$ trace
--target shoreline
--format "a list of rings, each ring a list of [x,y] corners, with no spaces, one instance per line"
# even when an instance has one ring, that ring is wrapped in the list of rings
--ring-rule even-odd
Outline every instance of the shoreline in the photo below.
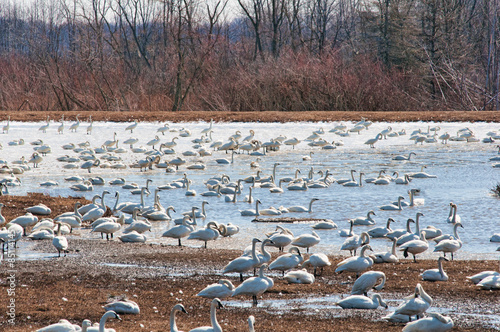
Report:
[[[78,114],[82,121],[88,121],[89,115],[95,121],[129,122],[134,120],[152,122],[181,122],[208,121],[212,119],[216,122],[304,122],[358,121],[364,118],[371,121],[404,122],[416,122],[420,121],[429,122],[500,122],[500,111],[447,111],[439,112],[433,111],[411,112],[335,112],[321,112],[317,111],[299,112],[272,111],[262,112],[215,112],[211,111],[201,112],[197,111],[181,112],[152,112],[116,111],[112,112],[104,111],[96,112],[92,111],[82,112],[71,111],[67,112],[45,111],[0,111],[0,119],[5,122],[10,115],[11,121],[33,122],[45,121],[48,115],[52,120],[59,120],[63,114],[67,120],[75,119]]]

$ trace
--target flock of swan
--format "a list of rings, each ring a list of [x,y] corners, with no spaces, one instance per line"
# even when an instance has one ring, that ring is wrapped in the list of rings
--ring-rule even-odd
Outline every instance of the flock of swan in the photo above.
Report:
[[[87,140],[78,143],[66,142],[60,147],[52,147],[41,138],[30,142],[33,152],[30,158],[15,155],[15,160],[0,160],[0,182],[3,195],[22,187],[31,173],[40,174],[45,167],[61,170],[60,177],[38,183],[43,188],[58,188],[66,183],[69,190],[92,194],[101,185],[102,194],[93,194],[92,203],[82,206],[78,202],[72,210],[50,219],[51,208],[42,204],[26,208],[26,213],[9,221],[2,217],[0,204],[0,242],[15,244],[25,236],[33,240],[51,240],[59,257],[71,251],[71,232],[73,228],[88,229],[88,237],[113,240],[115,234],[120,242],[166,241],[181,246],[184,240],[199,241],[205,249],[211,242],[243,236],[243,226],[211,215],[209,207],[223,205],[245,219],[292,216],[299,218],[313,213],[313,203],[320,204],[324,198],[310,197],[307,205],[290,204],[261,208],[265,197],[297,193],[294,199],[305,197],[305,193],[326,191],[331,188],[364,188],[371,185],[381,188],[400,185],[405,195],[398,196],[396,201],[370,206],[366,216],[348,218],[349,229],[338,230],[337,224],[328,217],[310,225],[305,223],[289,227],[279,224],[275,230],[253,237],[246,251],[226,264],[220,274],[239,275],[240,285],[236,286],[227,278],[206,287],[197,295],[212,299],[211,310],[212,327],[197,328],[191,331],[223,331],[214,314],[224,298],[236,296],[250,296],[254,305],[258,305],[258,298],[274,286],[273,280],[265,271],[277,271],[288,283],[313,284],[320,270],[331,265],[327,255],[321,252],[309,253],[326,237],[343,241],[339,249],[353,254],[335,266],[336,273],[352,273],[356,276],[351,295],[336,303],[340,308],[374,309],[387,304],[379,293],[368,296],[370,289],[381,290],[386,282],[385,273],[371,269],[377,264],[396,263],[403,257],[416,261],[418,255],[426,254],[436,259],[438,268],[424,271],[421,275],[422,281],[448,281],[444,266],[461,251],[464,243],[459,233],[467,230],[470,220],[462,221],[456,203],[449,203],[449,215],[443,222],[421,226],[422,208],[427,203],[420,196],[419,181],[437,181],[438,176],[425,172],[426,165],[418,164],[419,172],[386,171],[389,165],[415,162],[420,153],[413,151],[388,157],[387,166],[377,168],[378,176],[363,178],[369,169],[362,171],[350,169],[350,178],[340,179],[329,169],[314,170],[322,165],[313,164],[319,155],[340,149],[350,137],[373,131],[371,121],[363,120],[349,127],[341,123],[326,132],[322,127],[303,139],[281,135],[262,142],[253,128],[246,138],[238,131],[224,140],[211,139],[218,126],[213,123],[199,132],[186,128],[176,129],[168,124],[158,127],[152,138],[129,138],[121,142],[129,148],[119,147],[120,137],[115,130],[112,138],[95,147]],[[412,145],[493,142],[500,139],[499,132],[490,131],[480,140],[469,127],[458,130],[455,135],[440,132],[440,128],[429,126],[407,134],[405,129],[395,130],[388,126],[364,142],[373,153],[382,142],[408,137]],[[403,331],[445,331],[454,327],[451,318],[426,311],[432,304],[432,299],[418,283],[413,293],[386,320],[406,323]],[[500,272],[485,271],[468,278],[481,289],[500,289]],[[235,179],[235,174],[215,174],[204,179],[202,192],[193,180],[213,169],[217,172],[237,164],[246,164],[250,173]],[[163,207],[165,191],[170,201],[185,201],[202,196],[201,204],[196,203],[178,217],[171,214],[181,210],[173,204]],[[81,123],[78,117],[66,130],[64,117],[54,131],[61,137],[78,134]],[[28,151],[27,138],[10,140],[3,150]],[[294,151],[302,144],[313,150],[295,160],[286,159],[286,151]],[[401,219],[401,212],[409,210],[415,217],[406,218],[406,228],[392,229],[391,225]],[[390,243],[391,250],[376,252],[372,248],[373,242],[381,239]],[[119,318],[120,308],[112,308],[101,320],[98,331],[104,331],[104,322],[109,317]],[[279,170],[286,164],[296,166],[294,176],[279,176]],[[95,138],[97,126],[89,119],[83,135]],[[175,312],[186,312],[181,304],[172,309],[170,329],[176,332]],[[181,177],[150,188],[164,174]],[[141,124],[136,121],[122,129],[128,134],[140,130]],[[132,171],[146,181],[143,186],[128,180]],[[43,136],[52,130],[50,119],[37,130]],[[500,151],[489,160],[493,168],[500,168]],[[6,137],[14,134],[9,119],[2,129]],[[269,246],[285,252],[272,261]],[[385,226],[375,226],[379,214],[388,216]],[[74,326],[56,331],[74,331],[78,328],[64,320],[56,324]],[[184,141],[193,143],[190,150],[176,150]],[[109,208],[104,199],[114,191],[114,204]],[[146,233],[156,228],[161,228],[160,236],[149,237]],[[269,159],[272,167],[269,171],[259,165]],[[77,330],[92,331],[89,321]],[[490,242],[500,242],[500,234],[492,234]],[[331,142],[325,138],[327,133],[339,137]],[[255,318],[251,316],[248,327],[252,332]],[[153,203],[146,204],[146,196],[153,194]],[[354,228],[367,228],[357,235]],[[120,201],[121,196],[128,197],[130,201]],[[248,272],[256,276],[243,279]],[[302,177],[305,166],[310,172]],[[64,172],[72,172],[72,176],[63,176]],[[168,140],[165,134],[176,135]],[[104,217],[108,209],[112,215]],[[55,331],[48,328],[38,331]]]

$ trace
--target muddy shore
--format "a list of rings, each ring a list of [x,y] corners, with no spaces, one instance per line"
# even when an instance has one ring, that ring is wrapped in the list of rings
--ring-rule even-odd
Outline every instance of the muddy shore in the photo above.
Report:
[[[107,325],[119,331],[167,331],[169,327],[169,311],[177,303],[183,303],[189,314],[178,314],[177,324],[183,331],[209,324],[209,300],[197,297],[197,293],[206,286],[219,280],[225,264],[240,255],[239,251],[227,249],[205,249],[194,246],[179,247],[172,244],[132,244],[97,239],[83,240],[77,234],[86,230],[76,230],[73,235],[68,236],[71,252],[65,257],[58,258],[51,241],[31,241],[24,238],[19,245],[26,251],[40,255],[43,259],[34,260],[21,256],[15,262],[16,294],[15,293],[16,315],[15,326],[8,325],[5,309],[0,311],[0,331],[32,331],[55,322],[62,318],[81,324],[84,319],[99,320],[104,311],[102,307],[110,296],[126,295],[140,305],[140,315],[122,315],[122,321],[110,320]],[[224,331],[246,331],[248,315],[256,316],[256,331],[400,331],[404,325],[387,322],[381,319],[391,310],[342,310],[329,299],[332,295],[347,296],[355,279],[352,273],[335,274],[335,267],[345,256],[329,256],[332,263],[312,285],[289,285],[275,272],[269,273],[276,283],[272,289],[261,296],[257,307],[252,307],[248,295],[222,301],[227,305],[216,313]],[[493,331],[499,328],[499,323],[485,318],[500,316],[500,292],[480,290],[465,278],[480,271],[498,269],[498,261],[475,261],[459,260],[444,263],[450,280],[446,282],[423,282],[419,274],[425,270],[436,267],[436,261],[422,260],[414,263],[409,259],[402,259],[398,264],[377,264],[371,269],[385,272],[388,281],[380,293],[393,311],[403,297],[410,295],[419,281],[434,300],[433,306],[453,318],[455,323],[454,331]],[[6,205],[3,211],[8,220],[19,213],[18,208],[43,201],[51,207],[57,202],[58,211],[71,210],[76,198],[52,198],[38,194],[24,197],[2,196],[0,201]],[[6,268],[0,274],[0,303],[5,304],[9,301]],[[226,277],[238,286],[238,276],[230,274]],[[275,259],[279,254],[275,249],[271,254]]]
[[[10,116],[11,121],[45,121],[48,115],[52,120],[60,120],[62,113],[67,120],[74,120],[78,114],[81,121],[87,121],[90,115],[94,121],[106,121],[121,122],[138,121],[179,122],[208,121],[212,119],[216,122],[247,122],[251,121],[262,122],[279,122],[302,121],[314,122],[321,121],[358,121],[362,118],[372,121],[407,121],[412,122],[416,121],[453,122],[500,122],[500,112],[490,111],[454,111],[432,112],[428,111],[416,112],[319,112],[312,111],[306,112],[280,112],[276,111],[262,112],[175,112],[108,112],[104,111],[98,112],[60,112],[46,111],[42,112],[32,111],[0,111],[0,120],[5,120]]]

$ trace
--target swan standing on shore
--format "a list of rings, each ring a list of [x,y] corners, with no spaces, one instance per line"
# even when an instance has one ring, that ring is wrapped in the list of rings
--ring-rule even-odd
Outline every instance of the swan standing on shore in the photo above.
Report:
[[[246,280],[240,285],[235,289],[232,296],[234,297],[238,295],[251,295],[253,300],[253,305],[258,305],[257,296],[262,294],[272,286],[270,283],[268,278],[264,277],[264,271],[266,267],[267,269],[267,264],[263,264],[260,268],[258,277],[252,277]]]
[[[341,250],[349,250],[352,257],[353,253],[355,257],[356,253],[356,252],[358,248],[365,244],[367,244],[370,242],[370,238],[367,232],[363,232],[360,236],[356,235],[347,238],[342,245],[340,249]]]
[[[178,245],[182,247],[181,240],[183,237],[187,237],[192,231],[194,231],[196,224],[195,220],[191,223],[188,221],[190,220],[189,216],[183,216],[183,221],[181,225],[177,225],[171,228],[162,234],[162,237],[169,237],[178,239]]]
[[[60,257],[62,251],[66,255],[68,251],[68,242],[66,238],[62,235],[61,234],[61,222],[57,221],[54,223],[56,223],[58,227],[57,229],[56,236],[54,237],[52,242],[54,246],[58,251],[58,257]]]
[[[306,260],[302,263],[302,267],[312,266],[314,268],[313,273],[314,276],[317,276],[317,268],[321,268],[321,272],[320,275],[323,271],[324,266],[330,266],[331,262],[329,261],[328,256],[323,253],[317,253],[312,255]]]
[[[256,243],[263,242],[255,237],[252,241],[252,246],[251,257],[243,255],[233,260],[226,265],[223,270],[223,274],[234,272],[240,273],[240,281],[243,282],[243,278],[242,273],[250,270],[254,268],[258,263],[259,265],[259,260],[256,254]]]
[[[318,234],[312,230],[312,234],[303,234],[297,237],[292,241],[291,245],[306,248],[307,253],[309,253],[309,248],[319,243],[320,242],[320,238]]]
[[[404,258],[408,257],[408,253],[412,253],[415,264],[416,262],[416,255],[417,255],[424,252],[428,249],[428,243],[425,237],[425,230],[420,231],[420,239],[418,240],[414,240],[407,242],[402,245],[401,244],[400,251],[404,251]]]

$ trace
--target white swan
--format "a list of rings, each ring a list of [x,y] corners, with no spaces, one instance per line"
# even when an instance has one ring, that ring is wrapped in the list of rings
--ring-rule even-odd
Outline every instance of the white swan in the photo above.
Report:
[[[309,204],[309,207],[307,208],[303,206],[294,206],[288,207],[288,211],[291,212],[307,212],[311,213],[312,211],[312,204],[319,199],[315,198],[312,198]]]
[[[312,266],[314,268],[313,273],[314,276],[318,275],[317,272],[317,268],[321,268],[321,273],[323,272],[323,268],[326,266],[330,266],[332,264],[331,263],[326,255],[322,253],[317,253],[312,255],[306,260],[302,263],[302,267]]]
[[[53,239],[52,243],[54,246],[58,251],[58,256],[59,258],[62,251],[63,253],[64,251],[65,257],[68,251],[68,242],[66,238],[62,235],[61,234],[61,222],[57,221],[56,222],[57,226],[58,226],[57,230],[56,235]]]
[[[182,304],[176,304],[171,310],[169,323],[170,325],[170,332],[180,332],[177,327],[176,320],[176,313],[179,311],[187,314],[187,312]]]
[[[260,268],[258,277],[251,277],[246,280],[235,289],[232,296],[234,297],[240,295],[251,295],[253,300],[253,305],[258,305],[257,296],[262,294],[272,286],[270,283],[268,278],[264,277],[264,271],[266,267],[267,269],[267,264],[263,264]]]
[[[299,284],[310,284],[314,283],[315,279],[314,275],[310,273],[308,273],[306,269],[301,269],[303,270],[298,270],[290,271],[284,275],[284,281],[285,279],[288,283]]]
[[[218,283],[216,283],[209,285],[199,292],[196,296],[204,297],[209,299],[220,298],[220,299],[232,296],[233,292],[235,288],[233,284],[227,279],[220,279]]]
[[[384,237],[390,232],[393,230],[390,227],[390,223],[396,221],[392,218],[388,218],[387,222],[385,227],[378,227],[372,228],[367,231],[369,236],[373,238],[377,238]]]
[[[423,280],[430,281],[446,281],[448,280],[448,276],[444,270],[442,264],[443,261],[447,261],[449,260],[444,257],[439,257],[438,260],[438,269],[429,269],[420,274],[421,275]]]
[[[32,206],[24,209],[28,212],[33,213],[31,214],[46,215],[50,215],[52,211],[51,210],[51,209],[42,203],[37,204],[39,205]]]
[[[280,252],[283,251],[283,248],[290,244],[294,239],[294,236],[292,232],[286,228],[282,226],[278,225],[275,232],[269,234],[265,234],[274,242],[273,246],[278,247]]]
[[[77,332],[81,331],[81,329],[79,325],[73,324],[67,320],[66,319],[62,319],[57,323],[55,323],[42,328],[36,330],[36,332]]]
[[[116,199],[115,204],[113,211],[120,211],[124,213],[131,214],[132,214],[134,209],[137,208],[141,209],[144,208],[144,195],[146,191],[146,187],[142,187],[144,188],[141,188],[140,203],[128,202],[118,203],[119,199],[119,194],[118,190],[115,194]]]
[[[79,167],[82,169],[87,169],[89,174],[91,171],[92,167],[98,167],[100,165],[100,161],[101,160],[97,159],[93,161],[91,160],[85,162]]]
[[[17,224],[23,228],[24,232],[23,233],[25,237],[27,235],[26,230],[26,229],[35,225],[38,221],[38,217],[34,216],[31,212],[27,212],[25,215],[19,216],[10,221],[11,224]]]
[[[417,316],[417,319],[420,318],[423,313],[432,305],[433,301],[431,297],[425,292],[420,283],[418,283],[413,294],[406,298],[407,302],[403,303],[395,310],[395,314],[400,314],[409,316],[410,322],[412,316]]]
[[[362,172],[360,172],[359,182],[353,181],[346,182],[342,184],[345,187],[361,187],[363,185],[362,182],[362,176],[365,174]]]
[[[449,239],[440,241],[435,247],[433,252],[439,252],[439,251],[443,252],[444,256],[446,256],[446,253],[451,253],[452,261],[453,259],[453,254],[457,251],[462,247],[462,242],[459,237],[457,231],[458,226],[463,228],[463,225],[460,223],[456,223],[453,228],[454,239]]]
[[[343,237],[350,237],[354,235],[355,235],[353,231],[354,221],[355,220],[351,219],[349,221],[350,225],[350,229],[349,230],[345,229],[342,229],[339,233],[340,236]]]
[[[407,242],[414,240],[419,240],[420,238],[420,221],[419,223],[420,216],[423,216],[423,214],[419,212],[416,214],[415,225],[416,223],[416,228],[414,233],[410,233],[402,235],[402,236],[397,239],[397,245],[399,246]],[[427,235],[427,230],[426,229],[426,233]],[[427,236],[426,235],[426,238],[427,240]]]
[[[373,294],[371,298],[361,295],[352,295],[336,303],[335,304],[345,309],[376,309],[380,306],[387,308],[387,304],[381,298],[380,294]]]
[[[299,247],[306,248],[307,253],[309,253],[309,248],[318,244],[321,240],[319,236],[316,232],[312,231],[312,234],[303,234],[295,238],[291,243],[291,245],[297,246]]]
[[[283,275],[285,271],[290,270],[298,266],[303,262],[303,258],[298,247],[293,246],[289,249],[289,253],[281,255],[272,262],[269,266],[269,270],[275,270],[282,271]]]
[[[398,155],[392,158],[392,160],[401,161],[408,161],[410,160],[412,155],[415,155],[416,157],[416,153],[415,152],[411,152],[407,155],[409,156],[399,155]]]
[[[453,223],[453,224],[457,223],[461,223],[461,218],[457,213],[457,206],[455,203],[451,202],[450,205],[450,212],[447,221],[449,223]]]
[[[118,237],[119,240],[123,242],[140,243],[145,243],[147,239],[146,235],[140,234],[136,231],[132,231],[130,232],[122,235]]]
[[[133,301],[129,300],[125,298],[119,298],[121,299],[116,299],[109,303],[108,303],[102,307],[107,311],[113,311],[119,314],[138,314],[140,313],[140,309],[137,303]]]
[[[125,132],[126,131],[130,130],[131,134],[135,128],[136,128],[138,124],[137,120],[134,120],[134,123],[129,125],[125,128]]]
[[[3,133],[4,133],[8,134],[8,132],[10,128],[10,116],[8,116],[8,119],[7,124],[2,127]]]
[[[209,222],[208,222],[205,228],[194,231],[190,233],[187,239],[188,240],[194,240],[203,241],[204,243],[204,247],[206,250],[207,246],[207,242],[210,241],[215,241],[219,236],[220,235],[217,223],[213,221]]]
[[[477,284],[485,278],[491,276],[500,275],[500,273],[495,271],[484,271],[471,276],[466,277],[467,279],[471,281],[475,284]]]
[[[425,237],[425,230],[420,231],[420,239],[407,242],[402,245],[401,245],[399,250],[404,252],[404,258],[408,257],[408,253],[412,253],[414,260],[415,263],[416,261],[416,255],[420,254],[424,252],[429,248],[428,243]]]
[[[99,224],[93,228],[90,232],[93,233],[101,233],[102,238],[102,234],[106,234],[106,238],[109,242],[109,237],[113,238],[113,234],[121,229],[121,227],[124,223],[125,216],[123,214],[118,218],[106,218],[105,221]]]
[[[429,313],[427,317],[420,319],[416,321],[407,323],[403,329],[403,332],[443,332],[451,330],[454,326],[453,320],[449,317],[444,316],[438,313]]]
[[[210,313],[211,322],[212,326],[208,326],[200,327],[190,330],[189,332],[222,332],[222,329],[216,318],[216,309],[221,308],[223,308],[223,304],[221,302],[218,298],[212,299]]]
[[[490,238],[490,242],[500,242],[500,233],[495,233],[497,234],[493,234]]]
[[[368,291],[372,289],[379,290],[383,289],[386,281],[386,277],[384,272],[378,271],[369,271],[364,273],[358,278],[356,280],[351,291],[351,295],[362,295],[367,296]],[[379,285],[375,286],[380,279],[382,279]]]
[[[406,234],[411,234],[413,233],[410,227],[410,223],[415,223],[415,221],[413,219],[409,218],[408,217],[406,225],[406,229],[399,229],[393,230],[387,233],[385,237],[389,238],[390,239],[396,239]]]
[[[393,211],[400,211],[404,210],[402,208],[401,201],[405,199],[404,198],[403,196],[399,196],[398,199],[398,204],[396,205],[391,203],[391,204],[384,205],[379,207],[380,210]]]
[[[337,229],[338,226],[331,220],[329,219],[325,219],[327,220],[320,221],[311,226],[314,229]]]
[[[397,237],[392,239],[393,243],[392,246],[391,251],[385,252],[376,252],[370,255],[370,257],[374,262],[378,264],[383,263],[397,263],[399,260],[396,254]]]
[[[189,221],[190,220],[189,216],[184,216],[182,224],[174,226],[162,234],[162,237],[169,237],[178,239],[178,245],[182,247],[181,240],[183,237],[187,237],[193,230],[194,232],[194,226],[196,226],[196,222],[194,220],[191,224]]]
[[[38,130],[44,132],[42,133],[46,133],[46,131],[48,128],[50,124],[49,119],[50,121],[50,117],[48,115],[47,117],[46,124],[45,124],[41,126],[40,126]]]
[[[219,231],[221,236],[225,237],[229,237],[238,233],[240,229],[239,230],[239,226],[235,225],[234,225],[231,223],[226,224],[226,225],[221,223],[219,226]]]
[[[420,172],[412,173],[409,174],[410,177],[415,178],[437,178],[437,176],[435,175],[431,175],[423,171],[424,167],[425,169],[426,167],[427,166],[423,165]]]
[[[381,133],[380,133],[374,138],[369,139],[363,143],[366,144],[370,146],[372,148],[374,148],[374,144],[379,141],[383,137]]]
[[[370,210],[367,214],[367,216],[365,217],[358,217],[354,219],[353,218],[354,225],[362,225],[366,226],[373,225],[376,223],[371,216],[372,215],[376,215],[374,211],[372,210]]]
[[[256,204],[255,209],[240,210],[241,217],[242,216],[258,216],[260,215],[258,207],[259,204],[261,204],[261,202],[260,200],[256,200],[255,202]]]
[[[108,318],[115,318],[121,321],[120,317],[116,312],[112,311],[107,311],[101,318],[98,327],[90,327],[91,322],[89,320],[85,320],[83,325],[82,323],[82,332],[115,332],[115,330],[113,329],[107,329],[105,328],[105,324]]]
[[[92,222],[103,216],[107,209],[106,205],[104,203],[104,196],[110,192],[106,190],[102,192],[101,198],[101,202],[100,206],[93,208],[87,212],[82,216],[82,222]]]
[[[355,257],[350,257],[344,260],[337,264],[336,273],[341,273],[344,271],[351,272],[355,272],[357,276],[362,272],[369,268],[373,265],[373,260],[365,254],[366,250],[370,250],[373,251],[370,245],[366,244],[361,248],[360,255]]]
[[[500,288],[500,274],[496,274],[498,275],[491,275],[482,279],[478,284],[477,282],[477,286],[485,290],[499,290]]]
[[[76,132],[80,124],[79,117],[78,119],[79,115],[78,113],[76,116],[76,122],[74,122],[74,123],[70,125],[70,132]]]
[[[186,215],[190,217],[193,217],[193,213],[196,217],[196,218],[200,218],[205,219],[207,215],[205,206],[210,204],[209,203],[208,201],[202,201],[201,208],[201,210],[197,208],[193,210],[193,209],[190,211],[183,212],[182,215]]]
[[[251,257],[245,256],[241,256],[233,260],[226,265],[223,270],[223,274],[234,272],[240,273],[240,281],[243,281],[242,273],[250,270],[254,268],[258,263],[259,265],[259,260],[256,254],[256,244],[261,241],[255,237],[252,241],[252,248]]]
[[[43,228],[43,227],[35,231],[34,231],[27,237],[33,240],[38,240],[53,239],[55,235],[54,234],[54,230],[51,228]]]
[[[356,255],[356,253],[357,249],[363,245],[367,244],[370,242],[370,238],[367,232],[362,232],[361,235],[354,235],[350,237],[347,238],[343,243],[340,249],[341,250],[349,250],[351,255]]]

